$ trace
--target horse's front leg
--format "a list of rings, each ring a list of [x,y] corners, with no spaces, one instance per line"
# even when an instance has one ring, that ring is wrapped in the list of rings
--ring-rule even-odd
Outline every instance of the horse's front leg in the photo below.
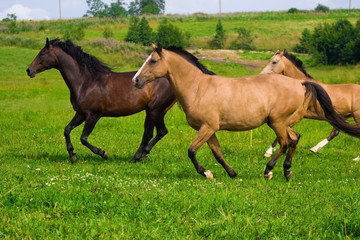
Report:
[[[310,149],[310,151],[315,153],[319,151],[322,148],[329,142],[339,134],[339,130],[335,128],[334,127],[328,137],[320,142],[315,146]]]
[[[91,133],[100,117],[93,115],[88,115],[85,121],[85,125],[81,136],[80,139],[82,144],[87,147],[94,153],[100,156],[105,159],[107,159],[107,155],[106,151],[102,151],[102,150],[90,144],[87,140],[88,137]]]
[[[215,134],[213,134],[209,139],[207,142],[209,146],[213,153],[213,154],[216,159],[223,167],[231,178],[235,178],[237,175],[237,174],[227,163],[224,159],[218,140]]]
[[[188,150],[188,156],[192,161],[198,173],[210,179],[213,179],[213,175],[210,170],[207,171],[201,166],[196,157],[197,150],[206,142],[207,142],[210,137],[216,132],[206,125],[202,125],[195,139],[192,144]]]
[[[68,125],[65,127],[64,134],[65,137],[67,150],[70,156],[72,163],[73,163],[76,161],[77,157],[75,153],[72,151],[74,150],[73,146],[71,142],[70,135],[71,131],[82,123],[84,122],[85,118],[82,114],[76,113],[75,115]]]
[[[144,149],[152,138],[153,136],[154,124],[151,118],[148,113],[147,111],[144,125],[144,131],[141,143],[137,151],[131,161],[131,163],[135,163],[141,159],[142,157],[146,158],[146,155],[147,153],[144,154]]]

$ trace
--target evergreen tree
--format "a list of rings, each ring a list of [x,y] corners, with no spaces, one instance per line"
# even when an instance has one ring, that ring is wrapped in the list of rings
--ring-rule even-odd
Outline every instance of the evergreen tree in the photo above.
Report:
[[[130,20],[130,24],[128,32],[126,38],[125,36],[125,41],[138,43],[140,38],[139,33],[139,18],[136,16],[132,16]]]
[[[221,20],[219,19],[218,23],[216,27],[216,33],[212,41],[210,41],[210,47],[219,49],[223,49],[225,47],[225,43],[226,39],[225,32],[223,28]]]
[[[165,20],[160,23],[160,24],[158,28],[158,31],[156,35],[156,41],[161,43],[163,47],[176,46],[181,47],[185,47],[187,46],[189,42],[190,34],[186,33],[166,20]]]
[[[141,17],[143,18],[140,20],[138,28],[139,32],[139,39],[140,43],[141,43],[146,46],[149,45],[150,45],[152,38],[152,31],[151,27],[150,27],[148,22],[145,17]]]

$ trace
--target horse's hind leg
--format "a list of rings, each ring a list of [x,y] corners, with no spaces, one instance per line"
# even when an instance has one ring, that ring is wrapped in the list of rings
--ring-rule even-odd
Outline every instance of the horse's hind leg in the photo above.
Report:
[[[156,136],[145,146],[143,155],[145,155],[145,156],[150,153],[151,149],[155,146],[155,144],[163,138],[168,132],[168,131],[165,125],[164,118],[165,113],[163,113],[151,112],[150,114],[154,122],[156,129]],[[150,137],[149,141],[151,139]]]
[[[310,149],[310,151],[315,153],[317,152],[329,142],[339,134],[339,130],[335,128],[334,127],[328,137],[320,142],[315,146]]]
[[[268,157],[267,158],[271,157],[273,153],[276,149],[276,146],[278,142],[278,137],[277,139],[276,137],[274,141],[264,155],[264,157]]]
[[[141,143],[137,151],[131,161],[131,163],[135,163],[141,159],[142,157],[146,157],[146,154],[144,154],[144,150],[147,145],[152,138],[153,136],[154,124],[147,110],[144,126],[144,131]]]
[[[210,179],[214,178],[212,174],[209,170],[205,172],[205,169],[201,166],[196,157],[197,150],[206,142],[207,142],[210,137],[216,132],[209,127],[205,125],[202,125],[195,139],[192,144],[188,150],[188,156],[192,161],[198,173]]]
[[[292,161],[295,150],[297,145],[300,138],[300,134],[295,131],[289,127],[288,128],[288,134],[290,138],[289,145],[288,144],[289,148],[283,167],[284,167],[284,176],[285,176],[287,180],[289,180],[292,174],[292,171],[290,171]]]
[[[235,178],[237,174],[236,173],[227,163],[224,159],[218,140],[215,134],[213,134],[209,139],[207,142],[209,146],[213,153],[213,154],[216,159],[223,167],[231,178]]]
[[[88,115],[85,121],[85,125],[82,134],[80,138],[82,144],[87,147],[94,153],[100,156],[105,159],[107,159],[107,153],[92,145],[87,141],[88,136],[90,135],[100,117],[98,117],[94,115]]]
[[[271,171],[273,169],[277,162],[280,157],[287,151],[289,144],[289,137],[287,133],[286,127],[281,125],[277,126],[274,124],[270,125],[270,127],[274,130],[276,134],[280,145],[280,149],[279,150],[275,155],[267,164],[266,168],[264,172],[264,177],[269,180],[272,178],[273,174]]]
[[[65,127],[64,134],[65,137],[67,150],[70,156],[72,163],[73,163],[76,161],[77,157],[75,153],[72,151],[74,150],[73,146],[71,142],[70,135],[71,131],[82,123],[84,122],[85,118],[82,114],[76,113],[75,115],[68,125]]]
[[[353,113],[353,117],[357,126],[360,127],[360,111],[356,111]],[[356,158],[352,159],[355,161],[360,161],[360,153]]]

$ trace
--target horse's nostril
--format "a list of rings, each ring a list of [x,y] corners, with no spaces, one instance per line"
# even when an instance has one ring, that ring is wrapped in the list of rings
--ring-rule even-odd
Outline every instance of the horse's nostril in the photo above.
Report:
[[[139,81],[139,79],[137,77],[135,81],[137,84]]]
[[[30,71],[28,67],[26,71],[27,73],[29,76]]]

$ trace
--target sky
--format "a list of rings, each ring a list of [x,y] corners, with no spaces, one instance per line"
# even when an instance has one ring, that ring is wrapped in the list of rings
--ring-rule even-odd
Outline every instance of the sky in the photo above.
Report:
[[[220,13],[219,3],[221,3],[221,13],[239,12],[280,11],[285,11],[291,8],[296,8],[300,10],[313,10],[319,3],[333,9],[348,9],[351,1],[351,8],[360,8],[360,0],[250,0],[169,0],[165,0],[165,14],[189,14],[201,12],[209,14]],[[81,18],[87,12],[88,8],[85,0],[0,0],[0,20],[13,13],[16,15],[18,20],[54,20],[60,18],[59,3],[61,3],[61,19]],[[115,0],[102,0],[104,3],[109,4]],[[132,0],[125,0],[125,4],[129,4]]]

